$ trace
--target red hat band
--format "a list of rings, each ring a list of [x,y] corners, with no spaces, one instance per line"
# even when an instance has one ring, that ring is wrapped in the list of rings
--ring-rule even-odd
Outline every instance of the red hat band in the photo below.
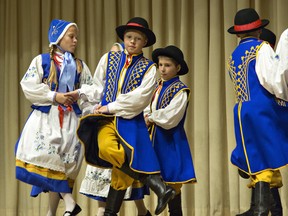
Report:
[[[245,31],[253,29],[255,29],[261,26],[262,24],[261,20],[259,20],[261,19],[257,20],[251,23],[242,25],[234,25],[234,30],[237,31],[242,32],[240,31]]]
[[[127,26],[134,26],[143,27],[144,29],[144,26],[137,23],[128,23]]]

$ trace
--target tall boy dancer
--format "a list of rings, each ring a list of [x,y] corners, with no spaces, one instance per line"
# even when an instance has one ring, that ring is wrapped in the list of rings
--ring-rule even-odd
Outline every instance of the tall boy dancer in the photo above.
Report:
[[[89,115],[81,120],[77,135],[85,146],[85,156],[88,163],[101,167],[112,168],[112,172],[111,185],[107,199],[104,216],[116,216],[121,206],[126,189],[137,179],[149,186],[158,195],[158,204],[155,211],[156,215],[160,214],[165,208],[170,200],[174,198],[175,194],[175,190],[165,185],[160,177],[160,168],[157,157],[152,146],[146,126],[143,114],[143,110],[149,103],[155,87],[156,79],[156,68],[154,63],[143,56],[142,48],[151,46],[156,42],[156,38],[153,32],[149,28],[147,21],[140,17],[134,17],[128,21],[126,25],[121,25],[116,28],[116,32],[120,39],[124,41],[125,49],[123,52],[109,52],[102,57],[96,69],[94,76],[99,95],[97,95],[102,104],[96,108],[93,115]],[[80,90],[80,95],[85,93]]]
[[[281,174],[279,170],[277,170],[273,172],[273,176],[272,176],[270,185],[270,189],[273,196],[270,196],[271,201],[270,199],[271,206],[270,211],[272,216],[282,216],[283,214],[281,199],[278,189],[282,187],[283,186]],[[270,30],[266,28],[263,28],[259,38],[260,39],[268,42],[270,46],[274,49],[274,48],[276,44],[276,35]],[[254,200],[254,193],[255,189],[249,184],[248,183],[248,187],[252,189],[250,208],[245,212],[235,215],[238,216],[253,216],[254,212],[255,205]],[[285,101],[278,99],[275,98],[280,106],[282,106],[287,107],[288,105]],[[239,173],[241,177],[246,178],[250,178],[250,176],[244,173],[240,170],[239,169]]]
[[[237,35],[241,40],[239,44],[233,52],[228,62],[228,70],[231,78],[234,84],[236,99],[236,104],[234,108],[234,122],[236,142],[237,144],[231,155],[231,162],[235,165],[242,171],[250,176],[252,188],[254,186],[254,200],[255,206],[253,210],[253,216],[267,216],[271,208],[270,204],[272,177],[274,172],[288,163],[288,145],[287,128],[286,123],[288,119],[286,110],[277,104],[275,97],[287,100],[287,81],[285,77],[285,73],[287,65],[287,31],[281,38],[279,42],[280,45],[277,56],[268,43],[259,39],[262,28],[268,25],[269,21],[260,19],[256,11],[251,8],[247,8],[241,10],[236,13],[233,26],[228,29],[229,33]],[[281,181],[280,178],[275,181]]]

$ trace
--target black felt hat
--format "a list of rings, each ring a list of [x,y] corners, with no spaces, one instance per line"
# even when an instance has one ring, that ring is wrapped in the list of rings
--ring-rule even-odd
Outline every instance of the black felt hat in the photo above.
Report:
[[[117,27],[116,30],[117,34],[121,40],[124,40],[124,34],[126,30],[133,29],[140,31],[145,34],[148,40],[146,46],[144,47],[148,47],[152,45],[156,42],[156,37],[152,30],[149,29],[149,27],[148,23],[144,18],[138,17],[134,17],[128,21],[126,25],[122,25]]]
[[[234,26],[230,27],[227,31],[232,34],[238,34],[251,32],[262,28],[268,25],[270,20],[264,19],[261,20],[257,12],[252,8],[244,8],[246,9],[239,10],[236,14],[234,20]]]
[[[152,53],[152,60],[156,63],[158,64],[158,57],[161,56],[166,56],[172,58],[178,63],[180,64],[181,68],[179,72],[176,74],[181,75],[183,75],[188,73],[189,69],[184,59],[184,56],[182,52],[178,47],[171,45],[169,45],[168,47],[155,49]]]
[[[276,36],[271,30],[264,28],[263,27],[262,32],[260,35],[260,39],[268,42],[271,46],[271,47],[275,48],[274,47],[276,43]]]

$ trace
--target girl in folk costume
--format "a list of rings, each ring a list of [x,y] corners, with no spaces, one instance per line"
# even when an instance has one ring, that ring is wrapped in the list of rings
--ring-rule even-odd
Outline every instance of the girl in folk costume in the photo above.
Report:
[[[51,22],[48,34],[49,41],[50,53],[40,54],[33,59],[28,69],[20,83],[26,97],[32,104],[32,111],[23,129],[16,146],[16,178],[21,181],[33,185],[31,196],[35,197],[42,192],[49,192],[49,207],[47,216],[51,216],[56,215],[57,208],[60,198],[64,199],[66,210],[63,216],[76,215],[82,210],[75,202],[72,196],[72,190],[75,179],[80,169],[83,157],[81,145],[76,135],[76,132],[81,111],[76,101],[70,96],[64,95],[68,92],[78,88],[83,84],[92,85],[92,80],[91,73],[87,66],[82,60],[75,58],[74,52],[77,45],[78,29],[76,24],[68,21],[55,19]],[[86,103],[80,100],[80,107],[85,107]]]
[[[121,25],[116,28],[116,32],[120,39],[124,41],[125,49],[123,52],[109,52],[102,57],[96,69],[94,78],[99,91],[97,96],[100,96],[101,105],[97,107],[93,115],[89,115],[81,119],[77,133],[85,148],[85,157],[87,162],[100,167],[112,168],[111,187],[110,185],[104,216],[116,216],[120,208],[127,188],[133,184],[135,178],[148,186],[155,192],[158,197],[158,203],[154,214],[159,214],[164,210],[168,202],[175,196],[175,190],[165,185],[160,176],[160,166],[146,127],[143,112],[150,102],[156,82],[156,68],[154,63],[143,56],[142,48],[151,46],[156,42],[156,38],[153,32],[149,28],[147,21],[140,17],[134,17],[128,21],[126,25]],[[81,97],[81,89],[79,92]]]
[[[161,170],[161,175],[165,183],[175,189],[176,195],[174,199],[170,200],[168,204],[170,216],[183,216],[181,204],[181,188],[183,184],[196,182],[193,163],[189,145],[184,128],[184,123],[189,100],[190,90],[184,83],[180,81],[179,76],[188,73],[188,68],[181,50],[175,46],[171,45],[164,48],[160,48],[153,51],[152,56],[153,61],[157,63],[161,78],[157,88],[153,95],[153,99],[149,107],[146,108],[144,113],[146,124],[151,134],[152,142],[160,164]]]
[[[253,186],[252,201],[253,205],[252,212],[241,214],[239,215],[267,216],[272,209],[273,197],[270,188],[276,187],[282,184],[281,176],[278,178],[272,178],[278,173],[278,170],[288,164],[288,129],[286,125],[288,120],[287,109],[285,106],[279,106],[279,101],[274,97],[288,101],[287,74],[288,69],[287,66],[288,55],[287,30],[285,30],[281,36],[275,52],[267,42],[259,39],[263,28],[269,24],[269,20],[264,19],[260,19],[258,14],[253,8],[246,8],[238,11],[235,16],[234,21],[234,25],[228,29],[228,33],[236,35],[241,39],[238,46],[235,48],[228,61],[228,71],[234,85],[236,103],[234,109],[234,125],[236,142],[236,146],[231,155],[231,162],[243,172],[249,176],[251,181],[250,186]]]
[[[105,211],[106,202],[110,186],[111,180],[111,175],[112,169],[106,169],[94,166],[87,164],[84,180],[83,178],[80,189],[80,193],[90,198],[97,200],[98,207],[97,216],[103,216]],[[136,180],[131,186],[127,188],[124,198],[126,200],[134,200],[137,208],[138,216],[151,216],[151,213],[147,209],[143,200],[145,195],[149,195],[149,188],[140,183],[140,182]],[[124,43],[114,43],[110,51],[115,52],[120,52],[124,51],[125,47],[124,48]],[[93,111],[93,107],[91,110]]]

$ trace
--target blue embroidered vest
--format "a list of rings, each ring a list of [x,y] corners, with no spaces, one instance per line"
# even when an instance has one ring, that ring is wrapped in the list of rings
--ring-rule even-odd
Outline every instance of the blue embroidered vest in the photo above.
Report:
[[[50,73],[50,66],[51,62],[49,53],[43,53],[45,54],[41,54],[42,60],[43,75],[42,82],[46,84]],[[41,106],[31,105],[32,109],[36,109],[42,111],[40,112],[48,113],[51,107],[51,105],[47,106]],[[79,88],[80,80],[80,75],[81,73],[74,72],[78,74],[75,77],[75,89]],[[82,113],[77,103],[73,103],[75,104],[72,104],[73,109],[76,114],[79,115]],[[55,83],[52,83],[51,86],[51,90],[53,91],[57,91]],[[57,67],[57,79],[59,79],[60,73],[60,71]]]
[[[123,84],[119,83],[119,80],[125,64],[127,60],[127,55],[123,52],[108,52],[108,58],[106,76],[106,84],[102,101],[102,105],[106,105],[111,102],[115,101],[118,94],[125,94],[132,91],[136,88],[141,85],[142,80],[145,74],[148,70],[154,63],[148,59],[143,56],[143,53],[138,55],[133,55],[132,58],[131,67],[128,67],[125,75]]]
[[[234,108],[234,126],[236,142],[237,144],[231,155],[231,162],[243,171],[249,174],[254,174],[267,169],[276,169],[285,165],[288,163],[288,157],[282,153],[288,151],[288,130],[287,126],[288,116],[288,111],[285,103],[281,103],[260,84],[255,68],[257,52],[261,47],[264,42],[254,38],[246,38],[241,40],[239,45],[234,51],[228,62],[228,71],[233,82],[236,98],[236,104]]]
[[[184,124],[186,112],[178,125],[170,129],[165,129],[155,124],[152,128],[151,134],[154,147],[156,153],[161,167],[161,174],[165,182],[170,183],[189,183],[196,182],[196,178],[190,149],[187,137],[184,128]],[[188,92],[188,97],[189,99],[190,90],[185,84],[180,81],[179,77],[174,77],[168,81],[160,82],[158,88],[161,88],[160,93],[157,100],[156,110],[163,109],[169,105],[171,101],[179,92],[184,91]],[[187,110],[188,104],[186,108]]]

